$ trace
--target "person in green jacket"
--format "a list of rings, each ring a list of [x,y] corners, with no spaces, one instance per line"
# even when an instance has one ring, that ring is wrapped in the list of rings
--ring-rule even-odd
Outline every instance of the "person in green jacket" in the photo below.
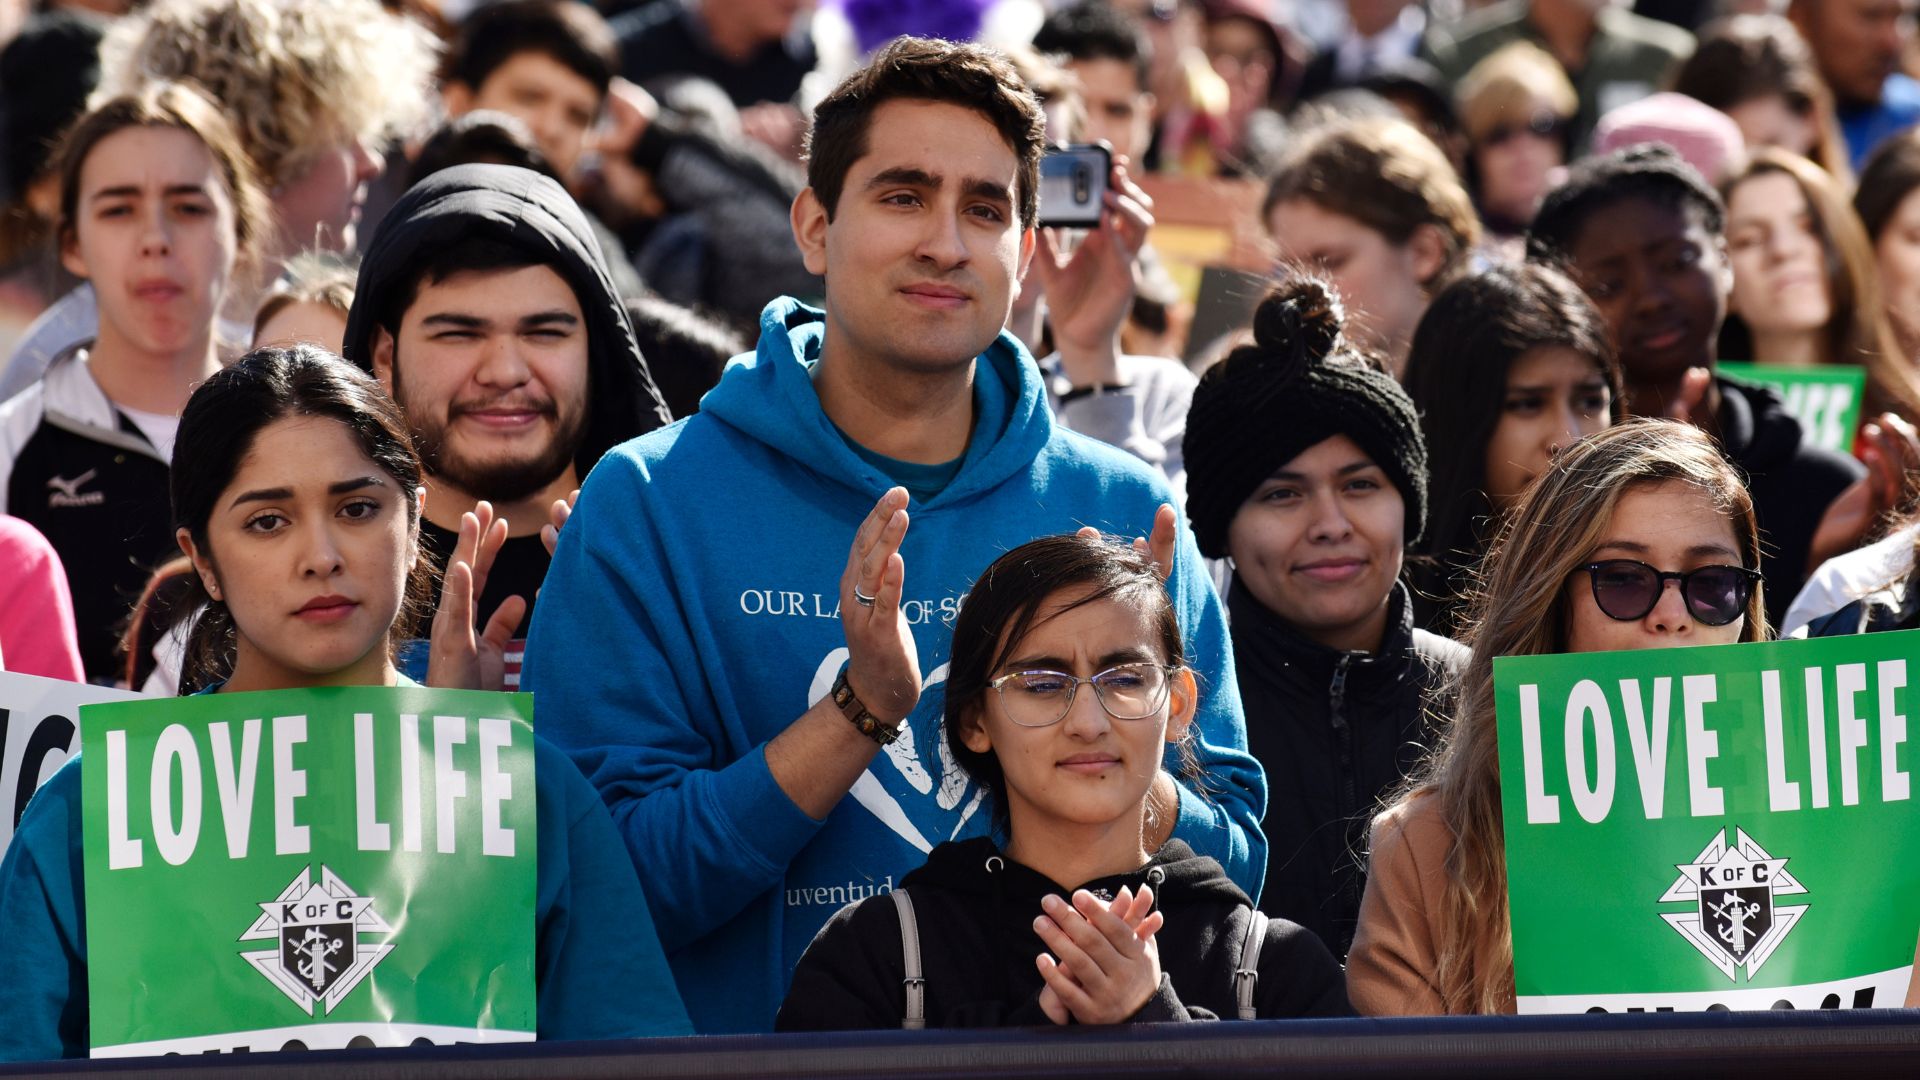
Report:
[[[405,683],[394,666],[394,648],[424,609],[434,570],[419,548],[423,472],[404,419],[370,376],[319,348],[259,348],[199,386],[182,415],[172,475],[172,504],[181,546],[192,559],[202,605],[188,642],[187,669],[203,693]],[[538,1038],[545,1040],[691,1034],[691,1025],[674,985],[632,864],[597,793],[564,755],[536,738],[537,866],[535,948]],[[0,985],[0,1061],[86,1055],[89,1041],[80,769],[76,757],[32,798],[0,868],[0,925],[6,928],[10,975]],[[485,504],[466,516],[434,623],[431,685],[474,686],[505,643],[473,629],[472,603],[506,531]]]

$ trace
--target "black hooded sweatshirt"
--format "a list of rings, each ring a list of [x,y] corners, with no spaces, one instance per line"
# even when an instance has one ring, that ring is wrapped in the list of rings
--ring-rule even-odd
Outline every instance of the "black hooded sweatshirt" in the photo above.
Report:
[[[991,838],[942,843],[901,883],[913,900],[921,943],[927,1027],[1052,1026],[1037,1001],[1044,984],[1034,962],[1048,948],[1032,928],[1046,893],[1069,899],[1073,891],[1003,856]],[[1131,1022],[1182,1021],[1237,1017],[1234,975],[1252,919],[1253,905],[1214,859],[1196,855],[1181,841],[1171,840],[1141,869],[1079,885],[1105,898],[1151,884],[1166,923],[1156,936],[1162,974],[1160,988]],[[881,893],[843,908],[823,928],[801,958],[775,1024],[778,1031],[899,1028],[905,1013],[904,964],[899,917],[891,897]],[[1258,1018],[1351,1016],[1341,969],[1314,934],[1284,920],[1272,920],[1259,957],[1255,1000]]]
[[[1770,389],[1717,375],[1722,404],[1717,416],[1721,448],[1747,480],[1762,538],[1761,571],[1764,577],[1768,622],[1776,628],[1809,575],[1808,561],[1815,531],[1830,504],[1847,487],[1866,473],[1864,466],[1849,456],[1815,446],[1806,439],[1802,425],[1786,410],[1783,400]]]
[[[556,181],[529,170],[504,165],[468,164],[436,172],[408,191],[382,219],[362,260],[343,345],[344,357],[372,373],[375,330],[383,324],[396,326],[417,291],[418,279],[430,258],[459,242],[481,236],[525,251],[534,261],[553,267],[573,288],[585,319],[589,343],[588,416],[574,463],[582,481],[606,450],[672,421],[641,354],[623,300],[614,286],[591,225],[571,196]],[[550,560],[537,534],[506,541],[475,612],[481,625],[507,596],[521,594],[530,604],[516,636],[522,638],[533,617],[533,590],[544,577]],[[423,522],[423,539],[443,565],[455,542],[456,533]],[[401,354],[395,363],[404,386],[408,358]]]
[[[1292,920],[1315,932],[1337,956],[1344,958],[1352,940],[1366,878],[1360,854],[1382,797],[1403,781],[1433,743],[1439,713],[1429,708],[1429,699],[1465,666],[1469,651],[1457,642],[1414,627],[1406,585],[1395,585],[1381,648],[1373,653],[1337,650],[1313,641],[1263,605],[1235,579],[1227,594],[1237,679],[1247,720],[1249,749],[1267,772],[1270,796],[1262,828],[1269,838],[1269,860],[1259,908],[1270,915]]]

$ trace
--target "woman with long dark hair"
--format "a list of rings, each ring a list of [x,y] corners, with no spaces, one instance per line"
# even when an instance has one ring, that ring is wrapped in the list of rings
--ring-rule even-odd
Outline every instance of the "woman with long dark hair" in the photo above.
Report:
[[[1457,281],[1439,294],[1416,332],[1404,383],[1420,415],[1429,451],[1431,518],[1427,534],[1412,550],[1413,604],[1419,624],[1436,633],[1455,634],[1466,583],[1491,538],[1498,515],[1516,502],[1528,482],[1545,470],[1551,455],[1573,442],[1620,421],[1625,413],[1621,377],[1602,317],[1576,285],[1557,270],[1537,264],[1497,267]]]
[[[257,350],[208,379],[187,402],[173,459],[172,496],[178,542],[193,562],[192,583],[202,607],[189,638],[187,672],[207,693],[403,684],[393,652],[423,612],[434,568],[419,544],[423,470],[401,412],[367,374],[321,349],[301,345]],[[691,1031],[629,857],[599,797],[567,757],[536,737],[537,897],[534,932],[540,1038],[606,1038]],[[88,1050],[87,967],[82,896],[80,764],[76,757],[35,794],[0,867],[0,917],[18,964],[0,986],[0,1059],[77,1056]],[[491,541],[469,513],[435,622],[435,662],[454,685],[482,659],[470,616],[474,571]]]

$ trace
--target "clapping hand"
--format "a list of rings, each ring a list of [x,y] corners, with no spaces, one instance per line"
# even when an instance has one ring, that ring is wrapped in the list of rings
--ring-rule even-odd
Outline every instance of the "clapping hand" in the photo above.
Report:
[[[1054,1023],[1106,1024],[1124,1022],[1140,1011],[1158,989],[1161,975],[1155,935],[1164,922],[1163,914],[1153,909],[1153,889],[1143,885],[1136,895],[1123,887],[1111,903],[1104,903],[1085,889],[1074,892],[1072,906],[1051,893],[1042,900],[1044,914],[1035,919],[1035,931],[1052,952],[1037,955],[1036,964],[1045,984],[1038,998],[1040,1007]]]
[[[840,584],[840,615],[849,650],[847,681],[869,713],[886,724],[902,722],[917,704],[923,685],[909,620],[902,609],[905,569],[900,549],[909,525],[907,490],[895,486],[882,497],[857,531]]]
[[[549,556],[555,554],[560,530],[564,527],[580,495],[580,489],[575,488],[563,499],[555,500],[549,509],[549,524],[543,525],[540,533],[543,544]]]
[[[528,608],[526,599],[511,595],[498,606],[482,631],[475,633],[474,610],[496,556],[508,535],[508,521],[495,518],[491,504],[481,500],[472,511],[462,514],[459,536],[444,577],[441,598],[432,622],[427,685],[440,688],[502,690],[504,685],[506,647]]]
[[[1172,575],[1177,534],[1177,515],[1171,505],[1163,503],[1157,508],[1150,536],[1133,538],[1132,545],[1136,551],[1152,559],[1162,580],[1168,579]],[[1084,526],[1076,532],[1082,538],[1099,539],[1103,534],[1094,526]]]
[[[1863,425],[1860,455],[1868,474],[1842,491],[1824,512],[1810,545],[1807,569],[1809,574],[1830,558],[1846,553],[1874,539],[1876,532],[1892,514],[1911,504],[1914,484],[1920,476],[1920,432],[1898,416],[1888,412]]]

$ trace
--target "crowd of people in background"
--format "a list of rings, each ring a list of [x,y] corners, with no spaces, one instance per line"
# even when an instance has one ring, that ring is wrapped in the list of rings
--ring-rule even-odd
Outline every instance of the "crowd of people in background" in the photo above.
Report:
[[[1492,662],[1502,656],[1670,647],[1920,628],[1920,9],[1910,0],[819,0],[147,0],[0,4],[0,670],[172,694],[404,683],[535,694],[539,732],[541,1037],[1513,1011]],[[33,978],[0,981],[0,1059],[75,1055],[88,1048],[77,762],[41,788],[0,865],[0,931]],[[1271,269],[1235,294],[1181,268],[1156,193],[1244,206],[1233,247],[1267,252]],[[1834,445],[1773,388],[1719,369],[1722,361],[1861,374],[1858,423]],[[1049,147],[1098,143],[1111,161],[1092,225],[1050,226],[1039,197]]]

